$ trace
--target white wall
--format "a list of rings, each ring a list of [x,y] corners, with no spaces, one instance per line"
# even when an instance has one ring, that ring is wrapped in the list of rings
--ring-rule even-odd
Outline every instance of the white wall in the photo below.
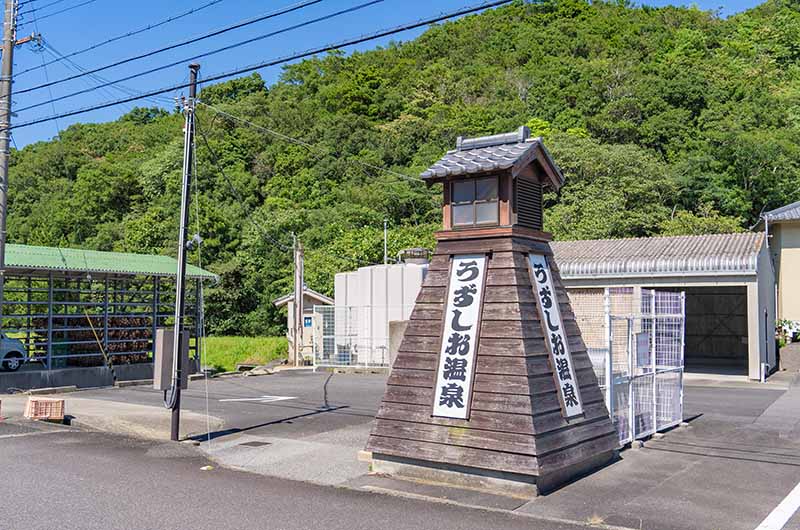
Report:
[[[336,335],[338,345],[347,342],[354,345],[358,356],[358,363],[370,362],[389,364],[389,321],[408,320],[427,271],[428,265],[405,264],[377,265],[360,268],[356,271],[335,274]]]
[[[769,364],[771,370],[776,369],[777,360],[775,343],[776,301],[775,285],[776,279],[768,249],[763,245],[758,257],[758,291],[759,309],[760,361]]]

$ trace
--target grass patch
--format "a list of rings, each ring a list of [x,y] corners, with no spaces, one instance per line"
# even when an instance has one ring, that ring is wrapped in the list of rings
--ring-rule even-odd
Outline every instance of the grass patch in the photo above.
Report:
[[[265,364],[271,361],[287,357],[288,343],[286,337],[251,337],[229,336],[212,336],[206,338],[205,349],[206,357],[203,361],[206,366],[212,367],[219,371],[234,371],[237,364]]]

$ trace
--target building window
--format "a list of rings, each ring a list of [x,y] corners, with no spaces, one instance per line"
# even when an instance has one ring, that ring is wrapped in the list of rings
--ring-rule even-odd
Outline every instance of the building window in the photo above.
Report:
[[[472,179],[452,182],[452,225],[458,227],[482,225],[496,225],[499,221],[498,190],[498,180],[495,176],[490,178]]]

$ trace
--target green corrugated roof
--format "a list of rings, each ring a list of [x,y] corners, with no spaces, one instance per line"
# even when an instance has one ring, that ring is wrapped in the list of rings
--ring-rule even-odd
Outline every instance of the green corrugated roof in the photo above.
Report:
[[[174,276],[177,274],[177,260],[168,256],[98,251],[77,249],[8,244],[6,248],[6,269],[29,269],[53,271],[82,272],[90,272],[112,274]],[[187,265],[187,278],[218,279],[213,273],[192,265]]]

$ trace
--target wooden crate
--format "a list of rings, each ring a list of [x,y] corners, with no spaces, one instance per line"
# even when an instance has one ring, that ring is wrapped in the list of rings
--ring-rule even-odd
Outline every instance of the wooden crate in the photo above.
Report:
[[[64,399],[37,397],[30,396],[25,408],[24,417],[29,419],[44,420],[64,420]]]

